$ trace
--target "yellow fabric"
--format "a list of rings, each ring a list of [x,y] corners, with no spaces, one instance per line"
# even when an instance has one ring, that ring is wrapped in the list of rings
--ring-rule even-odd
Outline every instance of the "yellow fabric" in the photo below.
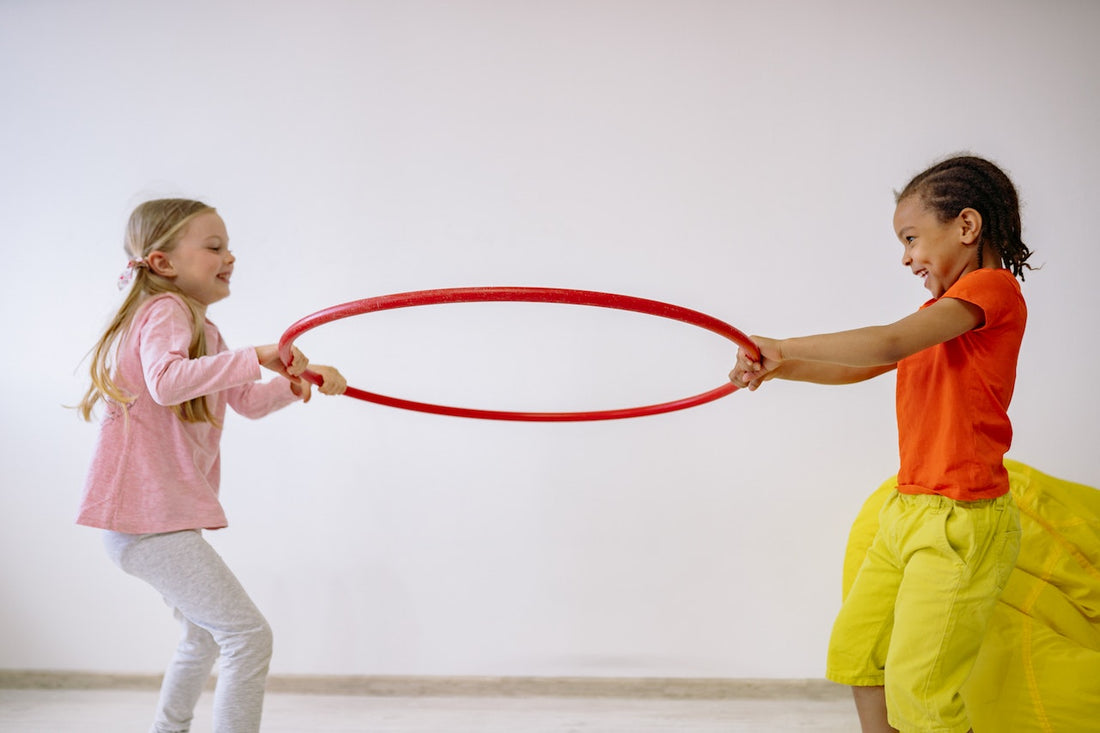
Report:
[[[1100,733],[1100,491],[1091,487],[1051,477],[1017,461],[1006,460],[1013,495],[1019,508],[1022,533],[1020,554],[996,609],[972,673],[962,692],[975,733]],[[879,510],[896,485],[896,477],[885,482],[867,499],[853,524],[844,561],[842,592],[846,595],[877,530]]]
[[[1011,494],[967,503],[932,494],[905,494],[891,491],[879,514],[881,527],[834,623],[827,657],[826,678],[848,685],[884,685],[890,724],[899,730],[965,733],[971,726],[960,690],[970,673],[997,605],[997,600],[1015,564],[1021,537],[1018,510]],[[899,567],[898,558],[904,558],[904,568]]]

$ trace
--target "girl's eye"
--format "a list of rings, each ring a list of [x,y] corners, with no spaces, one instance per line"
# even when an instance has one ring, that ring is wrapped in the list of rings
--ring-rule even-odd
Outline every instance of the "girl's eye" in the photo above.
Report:
[[[911,243],[915,240],[915,236],[909,235],[904,238],[906,245],[913,244]]]

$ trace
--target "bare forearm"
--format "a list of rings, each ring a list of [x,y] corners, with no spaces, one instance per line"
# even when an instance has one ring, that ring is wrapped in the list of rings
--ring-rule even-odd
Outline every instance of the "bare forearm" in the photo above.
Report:
[[[878,367],[891,367],[907,355],[891,326],[872,326],[847,331],[784,339],[778,343],[784,361],[818,365],[827,371],[826,367],[836,367],[864,369]]]
[[[799,381],[827,385],[842,385],[856,383],[870,379],[893,369],[894,364],[871,367],[858,367],[822,362],[790,360],[785,362],[776,370],[775,377],[790,381]]]

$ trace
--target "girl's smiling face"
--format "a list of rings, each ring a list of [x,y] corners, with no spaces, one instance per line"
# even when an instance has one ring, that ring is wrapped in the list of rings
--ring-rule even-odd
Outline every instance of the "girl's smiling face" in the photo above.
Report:
[[[925,287],[938,299],[963,275],[978,268],[976,244],[979,240],[981,217],[974,209],[965,209],[954,219],[943,223],[935,211],[925,207],[919,195],[911,195],[898,202],[893,221],[895,232],[905,248],[902,263],[923,280]]]
[[[172,280],[183,293],[205,306],[223,299],[229,295],[229,285],[236,257],[228,249],[229,239],[224,222],[217,213],[210,211],[195,216],[185,227],[171,252],[161,254],[165,269],[162,274]]]

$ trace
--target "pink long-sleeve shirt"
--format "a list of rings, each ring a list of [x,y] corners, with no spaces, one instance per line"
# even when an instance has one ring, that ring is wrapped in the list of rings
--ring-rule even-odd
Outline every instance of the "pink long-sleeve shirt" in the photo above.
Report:
[[[289,381],[281,377],[262,384],[261,369],[254,348],[229,350],[213,322],[205,321],[208,356],[192,359],[187,356],[191,337],[191,311],[178,296],[164,293],[141,305],[117,351],[115,381],[122,390],[136,399],[125,408],[108,400],[76,523],[131,534],[159,533],[189,529],[217,529],[228,525],[219,497],[221,428],[206,422],[183,422],[170,407],[204,394],[217,423],[223,424],[227,405],[246,418],[258,418],[300,399],[292,392]]]

